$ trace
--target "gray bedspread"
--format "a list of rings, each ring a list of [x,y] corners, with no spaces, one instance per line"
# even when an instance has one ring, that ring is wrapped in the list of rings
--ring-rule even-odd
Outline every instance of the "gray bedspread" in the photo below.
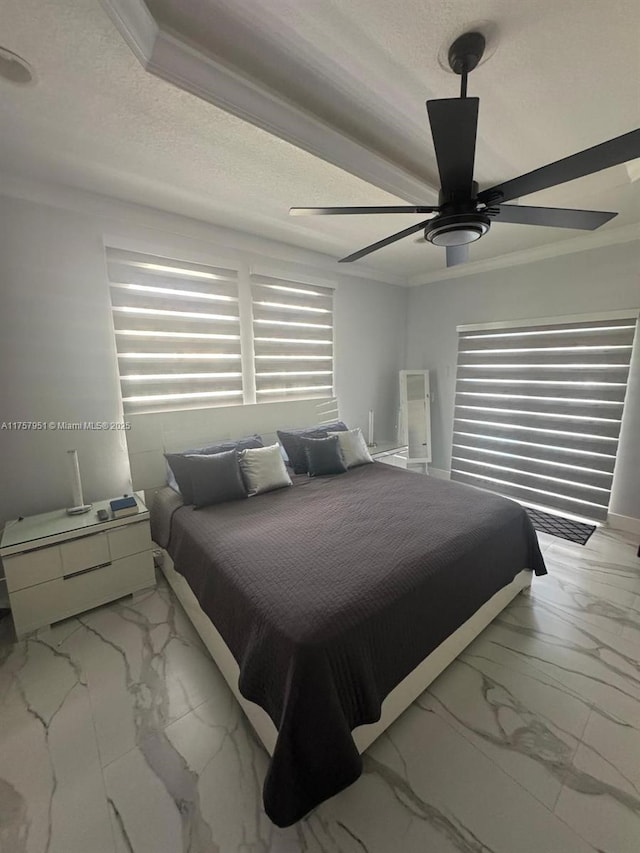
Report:
[[[355,781],[361,773],[361,760],[350,734],[354,727],[379,720],[382,700],[413,668],[523,568],[546,574],[535,533],[525,511],[515,502],[460,484],[442,481],[376,463],[334,477],[296,478],[294,486],[245,500],[194,510],[169,497],[161,515],[166,519],[173,513],[168,551],[239,663],[241,694],[266,710],[279,732],[263,790],[266,813],[279,827],[293,824],[315,806]]]

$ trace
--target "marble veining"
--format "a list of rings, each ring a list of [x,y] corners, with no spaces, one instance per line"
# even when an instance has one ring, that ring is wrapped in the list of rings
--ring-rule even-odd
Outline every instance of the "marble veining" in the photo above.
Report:
[[[365,754],[363,775],[354,785],[320,806],[293,828],[278,829],[264,815],[260,795],[269,760],[170,589],[160,580],[157,588],[97,609],[14,643],[0,625],[0,851],[8,853],[391,853],[538,853],[637,853],[640,848],[640,562],[634,537],[599,528],[584,547],[548,536],[539,536],[550,576],[535,579],[530,594],[519,595]]]

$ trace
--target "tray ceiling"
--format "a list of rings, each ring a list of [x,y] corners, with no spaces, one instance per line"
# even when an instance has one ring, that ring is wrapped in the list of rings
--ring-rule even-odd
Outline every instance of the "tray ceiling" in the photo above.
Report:
[[[24,56],[36,69],[38,84],[27,89],[0,85],[0,155],[6,170],[70,184],[247,231],[339,257],[417,221],[414,217],[288,218],[289,205],[393,204],[404,201],[432,203],[438,178],[424,104],[427,98],[457,96],[458,79],[437,62],[444,45],[478,18],[478,4],[469,0],[389,3],[384,0],[168,0],[96,0],[6,0],[2,14],[2,45]],[[495,53],[470,76],[469,93],[481,97],[476,176],[482,186],[509,178],[640,126],[640,8],[634,0],[622,0],[605,8],[593,0],[543,0],[535,4],[507,4],[495,0],[482,4],[482,16],[493,22],[490,44]],[[640,222],[640,188],[637,161],[522,199],[524,203],[621,211],[601,232]],[[489,235],[471,248],[472,262],[584,236],[581,232],[495,224]],[[444,269],[444,252],[410,239],[368,257],[366,266],[412,279]],[[214,70],[221,84],[216,92],[209,88]]]

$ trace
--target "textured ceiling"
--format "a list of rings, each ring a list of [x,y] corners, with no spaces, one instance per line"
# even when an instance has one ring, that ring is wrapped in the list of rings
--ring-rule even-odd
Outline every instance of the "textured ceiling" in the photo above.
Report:
[[[438,180],[424,106],[426,98],[457,96],[458,79],[440,67],[437,56],[452,37],[481,16],[496,23],[495,53],[470,76],[470,93],[481,97],[476,176],[482,186],[506,179],[635,128],[640,124],[640,5],[634,0],[619,0],[605,6],[598,0],[541,0],[535,3],[403,0],[148,0],[148,7],[161,26],[242,74],[303,107],[326,123],[434,186]],[[24,56],[36,69],[38,85],[22,89],[0,81],[0,160],[4,169],[73,185],[252,232],[338,257],[417,221],[412,217],[288,218],[289,205],[387,204],[397,202],[391,195],[145,72],[97,0],[4,0],[0,9],[0,44]],[[525,198],[522,202],[621,211],[607,229],[640,221],[640,182],[631,180],[635,169],[622,166]],[[470,249],[472,261],[563,240],[583,232],[495,224],[488,236]],[[409,276],[445,267],[442,252],[410,239],[368,257],[367,265]]]

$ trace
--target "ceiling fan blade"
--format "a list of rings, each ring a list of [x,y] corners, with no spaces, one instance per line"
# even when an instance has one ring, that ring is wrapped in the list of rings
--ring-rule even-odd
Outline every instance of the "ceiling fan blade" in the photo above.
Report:
[[[467,244],[457,246],[450,246],[446,247],[446,264],[447,268],[460,264],[466,263],[469,258],[469,245]]]
[[[613,212],[609,212],[555,208],[509,205],[497,205],[496,221],[508,223],[588,230],[595,230],[619,214]]]
[[[349,263],[357,260],[373,252],[412,234],[422,229],[428,224],[429,220],[426,220],[394,234],[382,240],[368,246],[344,258],[340,259],[339,263]]]
[[[442,193],[446,200],[471,198],[479,104],[479,98],[457,98],[426,101],[440,177]]]
[[[504,202],[552,187],[640,157],[640,129],[638,129],[542,167],[524,175],[482,191],[478,195],[479,200],[489,204],[493,201]]]
[[[371,207],[329,207],[311,208],[307,207],[303,208],[297,207],[290,208],[289,215],[340,215],[363,214],[384,214],[388,213],[395,214],[419,214],[435,212],[439,210],[439,207],[427,206],[375,206]]]

